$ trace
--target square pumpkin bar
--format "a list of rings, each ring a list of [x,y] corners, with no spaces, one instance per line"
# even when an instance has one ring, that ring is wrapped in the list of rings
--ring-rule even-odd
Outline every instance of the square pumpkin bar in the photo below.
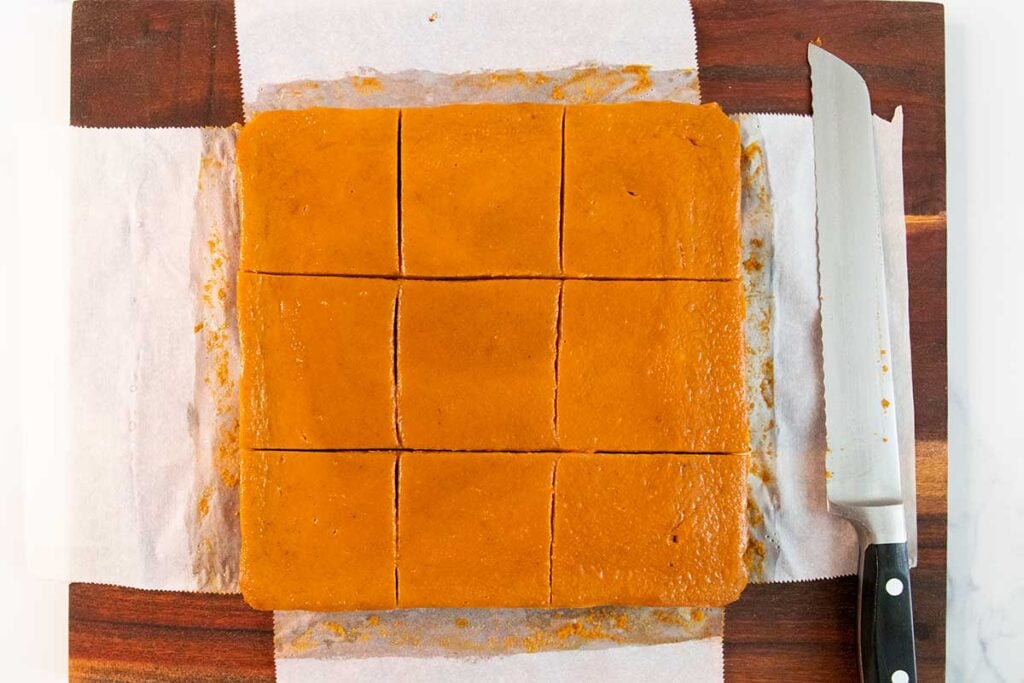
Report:
[[[574,106],[565,110],[564,271],[570,276],[635,277],[682,277],[696,279],[726,279],[740,276],[740,142],[738,126],[715,105],[697,105],[663,102]]]
[[[551,275],[559,273],[559,234],[562,106],[528,104],[505,105],[464,105],[402,110],[402,251],[405,274],[436,276],[513,275]]]
[[[237,162],[240,173],[241,219],[241,266],[244,270],[283,273],[329,274],[394,274],[398,273],[398,109],[337,109],[315,108],[295,111],[275,111],[258,114],[244,126],[238,140]]]
[[[677,281],[597,281],[577,280],[564,282],[559,359],[558,424],[559,446],[565,450],[701,452],[724,453],[745,452],[748,448],[748,407],[745,393],[743,332],[744,306],[741,284],[737,281],[717,282]]]
[[[243,451],[241,465],[240,517],[242,536],[241,561],[241,590],[246,601],[256,609],[313,610],[390,609],[396,607],[395,566],[395,467],[397,454],[390,452],[275,452]]]
[[[403,281],[398,310],[398,414],[402,445],[414,449],[492,450],[547,450],[555,448],[555,353],[560,283],[555,281],[494,279],[475,281]]]
[[[398,575],[399,607],[541,607],[549,603],[550,528],[555,454],[531,453],[409,452],[400,455],[398,513]]]
[[[555,483],[554,534],[552,577],[552,605],[563,606],[627,605],[717,607],[735,600],[748,582],[743,556],[746,546],[747,455],[613,454],[568,454],[558,461]]]
[[[247,448],[316,449],[388,448],[397,446],[394,393],[393,334],[398,282],[382,279],[262,275],[241,272],[238,283],[238,306],[243,368],[240,392],[241,445]]]

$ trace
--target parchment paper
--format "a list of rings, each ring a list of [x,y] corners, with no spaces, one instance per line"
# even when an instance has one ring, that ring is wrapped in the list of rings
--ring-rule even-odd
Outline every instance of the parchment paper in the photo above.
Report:
[[[345,681],[376,683],[380,681],[415,681],[419,682],[484,681],[499,683],[510,681],[598,681],[610,683],[701,681],[722,681],[723,671],[722,638],[713,638],[660,645],[623,647],[613,649],[546,652],[476,659],[466,658],[440,658],[420,659],[413,662],[393,657],[370,659],[276,659],[277,680],[281,683],[311,683]]]
[[[583,63],[647,65],[655,70],[697,69],[696,35],[689,3],[679,0],[648,0],[638,3],[615,0],[503,0],[499,2],[416,0],[385,2],[378,0],[297,0],[285,3],[278,0],[244,0],[235,9],[244,102],[257,101],[263,86],[301,81],[331,81],[367,68],[386,73],[418,70],[442,74],[507,70],[542,71],[572,67]]]
[[[194,399],[191,415],[195,483],[191,498],[194,502],[190,541],[192,567],[198,591],[238,592],[241,539],[239,524],[239,410],[240,350],[235,303],[236,281],[240,257],[239,245],[240,231],[235,155],[237,128],[224,129],[206,129],[202,131],[202,153],[195,193],[194,231],[191,246],[191,287],[195,320],[193,328],[195,352]]]
[[[196,590],[188,539],[194,511],[193,447],[190,426],[195,366],[192,293],[190,289],[190,244],[196,229],[193,208],[202,148],[199,129],[136,130],[73,129],[72,134],[71,290],[70,471],[68,535],[71,580],[175,590]]]
[[[774,284],[775,409],[777,424],[777,461],[775,474],[779,497],[778,504],[764,509],[780,550],[775,569],[765,577],[769,581],[798,581],[856,573],[857,567],[857,540],[851,525],[827,513],[825,487],[825,450],[820,327],[818,297],[813,135],[810,116],[758,115],[764,139],[775,224],[775,267]],[[902,175],[902,110],[897,109],[892,123],[875,117],[876,151],[882,170],[880,181],[892,348],[892,370],[896,387],[897,424],[904,485],[907,493],[908,537],[912,564],[916,564],[916,520],[914,496],[914,427],[910,364],[909,315]]]
[[[902,151],[903,143],[903,107],[897,107],[891,123],[875,117],[876,154],[882,207],[883,247],[885,262],[893,373],[899,448],[901,461],[901,478],[904,495],[908,535],[908,548],[911,567],[916,566],[918,558],[917,533],[915,425],[911,363],[911,346],[909,316],[909,288],[907,262],[906,220],[904,204]]]
[[[351,659],[387,657],[426,658],[437,656],[477,657],[550,651],[602,649],[621,646],[663,644],[716,637],[722,634],[724,617],[722,609],[624,607],[561,609],[412,609],[383,611],[322,613],[301,611],[275,611],[275,654],[279,659],[340,657]]]

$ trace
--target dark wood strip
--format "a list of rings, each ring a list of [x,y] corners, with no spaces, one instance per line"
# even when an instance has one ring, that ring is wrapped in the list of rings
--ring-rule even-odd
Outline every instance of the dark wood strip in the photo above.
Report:
[[[858,681],[856,640],[855,633],[857,588],[855,577],[803,583],[753,585],[747,587],[739,601],[727,607],[725,623],[725,681],[737,683],[779,681],[828,681],[839,683]]]
[[[945,440],[947,435],[947,372],[946,223],[944,216],[912,216],[907,218],[907,245],[910,325],[911,330],[916,439],[921,440]]]
[[[78,0],[74,3],[72,17],[70,121],[75,126],[119,127],[227,126],[242,120],[241,91],[235,36],[233,0]]]
[[[907,214],[940,214],[945,209],[944,19],[942,5],[929,3],[826,0],[693,0],[697,37],[702,100],[719,102],[727,111],[810,113],[809,70],[806,59],[806,43],[815,41],[855,66],[868,82],[875,113],[889,118],[897,105],[904,105],[906,135],[904,153]]]
[[[740,600],[727,608],[725,623],[725,681],[741,683],[805,681],[859,682],[856,627],[857,579],[853,576],[819,581],[748,586]],[[919,681],[944,681],[945,633],[945,572],[932,568],[920,567],[912,571],[912,582]],[[945,534],[945,517],[922,519],[922,531],[927,535],[938,529]]]
[[[72,680],[101,681],[133,680],[184,681],[189,680],[272,681],[274,677],[272,613],[251,610],[239,596],[138,590],[94,584],[71,584],[69,598],[69,642],[70,676]]]
[[[253,610],[237,595],[230,595],[136,590],[107,585],[87,584],[72,584],[71,594],[74,599],[69,606],[69,616],[71,620],[142,624],[170,628],[182,627],[189,628],[201,623],[205,628],[250,631],[265,631],[272,622],[269,613]],[[151,611],[141,614],[137,607],[141,599]]]

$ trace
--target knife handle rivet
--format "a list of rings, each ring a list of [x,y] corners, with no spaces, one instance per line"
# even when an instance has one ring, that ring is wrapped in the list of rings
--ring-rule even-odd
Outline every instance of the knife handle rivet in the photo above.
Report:
[[[902,670],[897,670],[892,674],[891,679],[891,683],[909,683],[909,676],[907,672]]]
[[[886,592],[892,596],[897,596],[901,595],[904,589],[904,584],[899,578],[890,578],[885,585]],[[893,680],[896,683],[895,673]]]

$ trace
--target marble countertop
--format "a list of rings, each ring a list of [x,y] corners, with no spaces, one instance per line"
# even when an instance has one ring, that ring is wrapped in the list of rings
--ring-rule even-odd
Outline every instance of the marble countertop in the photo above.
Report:
[[[948,238],[949,344],[949,425],[947,679],[951,681],[1024,681],[1024,534],[1019,527],[1024,516],[1024,458],[1018,430],[1024,420],[1024,354],[1021,350],[1024,273],[1019,256],[1024,252],[1022,175],[1018,154],[1006,154],[1006,145],[1021,125],[1020,69],[1024,67],[1017,30],[1024,18],[1020,5],[1002,0],[950,0],[946,3],[947,39]]]

